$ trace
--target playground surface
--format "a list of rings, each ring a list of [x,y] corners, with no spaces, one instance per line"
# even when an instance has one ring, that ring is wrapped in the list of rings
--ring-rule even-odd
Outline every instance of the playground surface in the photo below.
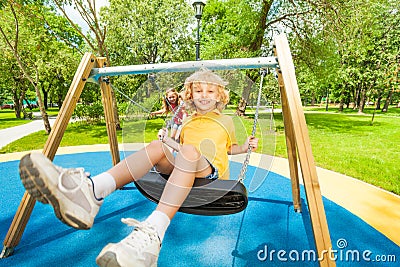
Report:
[[[223,216],[201,216],[178,213],[167,232],[160,255],[158,266],[319,266],[303,187],[301,187],[302,213],[296,213],[293,208],[289,172],[286,159],[275,158],[271,170],[262,172],[257,171],[259,175],[265,174],[266,178],[258,189],[249,193],[249,204],[246,210],[238,214]],[[400,204],[400,197],[349,177],[318,168],[318,175],[332,243],[332,252],[336,257],[336,266],[398,266],[400,259],[400,212],[398,208]],[[95,266],[95,257],[108,242],[117,242],[130,232],[131,228],[121,223],[120,218],[130,217],[140,220],[144,220],[156,205],[146,199],[135,189],[134,185],[129,185],[127,190],[118,190],[106,199],[92,229],[85,231],[72,229],[57,220],[51,207],[40,203],[36,204],[23,236],[13,255],[0,261],[0,266]],[[0,238],[4,239],[24,192],[18,173],[18,161],[25,152],[0,155],[0,169],[2,185],[0,189],[2,197],[0,201]],[[60,147],[54,163],[67,167],[81,166],[94,175],[108,169],[112,166],[108,145],[97,145],[93,146],[71,147]],[[236,159],[231,161],[231,172],[233,177],[237,176],[241,166],[241,159]],[[248,177],[252,176],[257,169],[251,165],[248,170]],[[121,159],[131,152],[121,152]],[[257,154],[253,154],[251,164],[257,159]],[[251,181],[245,180],[246,185]]]

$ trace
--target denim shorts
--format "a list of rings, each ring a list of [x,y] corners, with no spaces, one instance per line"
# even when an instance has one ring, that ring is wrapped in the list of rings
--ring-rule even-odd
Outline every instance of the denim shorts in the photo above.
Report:
[[[205,157],[204,157],[209,164],[211,168],[212,169],[210,174],[209,174],[204,177],[200,177],[198,178],[203,178],[207,179],[214,180],[219,178],[219,175],[218,168],[217,168]],[[178,152],[174,151],[172,152],[174,153],[172,153],[175,158]]]
[[[182,125],[180,124],[179,124],[173,123],[171,127],[171,129],[177,129]]]
[[[219,176],[218,169],[210,163],[210,167],[212,168],[212,173],[209,174],[204,177],[198,177],[201,178],[212,180],[215,180],[219,178]],[[156,168],[157,167],[153,167],[153,171],[161,174],[164,178],[168,180],[169,176],[170,175],[160,173]]]
[[[212,172],[208,175],[204,177],[201,178],[203,178],[213,180],[218,179],[219,177],[218,169],[207,159],[206,159],[209,163],[212,170]]]

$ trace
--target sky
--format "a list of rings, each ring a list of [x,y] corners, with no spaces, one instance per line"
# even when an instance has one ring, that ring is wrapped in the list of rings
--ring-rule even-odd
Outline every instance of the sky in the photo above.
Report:
[[[85,34],[88,30],[88,27],[86,23],[81,17],[79,13],[75,10],[73,6],[67,6],[66,8],[66,12],[69,16],[71,20],[79,25],[82,29]],[[96,9],[99,11],[102,6],[105,6],[109,4],[108,0],[92,0],[90,1],[95,1],[96,5]]]
[[[88,27],[86,23],[81,17],[79,13],[74,9],[74,6],[67,6],[66,9],[66,11],[72,21],[78,24],[82,29],[85,34],[88,30]],[[95,1],[96,5],[96,9],[99,11],[101,7],[109,5],[109,4],[108,0],[89,0],[91,1]],[[192,5],[193,1],[194,0],[185,0],[189,3],[188,4]],[[207,1],[205,0],[201,0],[205,3],[207,3]]]

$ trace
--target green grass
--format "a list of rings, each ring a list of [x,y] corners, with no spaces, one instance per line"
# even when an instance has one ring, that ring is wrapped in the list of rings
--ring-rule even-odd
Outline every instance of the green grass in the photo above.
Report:
[[[388,114],[379,114],[375,117],[374,124],[371,126],[371,114],[357,115],[356,112],[347,111],[343,113],[338,113],[332,108],[328,113],[323,108],[306,113],[306,119],[316,165],[331,170],[351,176],[400,195],[400,152],[399,148],[400,132],[400,116],[396,109]],[[69,125],[64,135],[61,146],[74,146],[88,144],[104,144],[108,143],[106,128],[104,123],[90,124],[78,122]],[[138,142],[149,142],[157,138],[157,132],[164,124],[163,119],[158,118],[145,121],[131,121],[123,125],[123,130],[117,132],[118,141],[123,143]],[[274,153],[278,157],[287,157],[282,115],[276,112],[274,119],[276,135],[274,136],[265,131],[259,151],[268,154]],[[42,149],[47,139],[46,132],[42,131],[30,135],[12,143],[0,150],[0,154],[35,149]],[[251,131],[252,118],[234,118],[238,139],[241,143]],[[266,130],[269,126],[268,115],[260,115],[263,124],[262,128]]]
[[[102,144],[107,144],[108,142],[107,132],[105,123],[89,124],[81,122],[69,123],[62,140],[60,146],[77,146],[81,145]],[[11,143],[0,149],[0,153],[7,153],[39,149],[43,149],[48,137],[44,130],[31,134]],[[122,139],[121,136],[121,132],[117,132],[119,143]]]
[[[14,110],[10,109],[3,109],[5,110],[0,110],[0,129],[3,129],[12,127],[24,124],[31,122],[31,120],[21,119],[16,119]],[[47,111],[48,116],[57,116],[58,112],[58,108],[49,108]],[[39,112],[39,108],[31,110],[34,112]]]
[[[313,153],[315,160],[317,166],[351,176],[400,195],[400,152],[399,148],[400,126],[400,117],[384,116],[375,117],[374,124],[371,126],[371,116],[338,114],[332,113],[305,113]],[[275,117],[275,121],[277,129],[277,143],[276,156],[287,157],[284,136],[282,116],[278,113]]]
[[[389,116],[400,117],[400,108],[396,108],[395,106],[390,106],[387,112],[382,112],[381,110],[377,110],[372,106],[368,106],[370,107],[365,107],[363,111],[363,115],[371,115],[371,117],[374,112],[376,116]],[[358,109],[354,110],[351,108],[346,108],[341,112],[339,112],[339,108],[336,106],[329,106],[328,108],[328,112],[338,113],[345,114],[358,114]],[[326,112],[325,107],[326,106],[309,106],[304,108],[306,110],[304,111],[309,111]]]
[[[57,107],[52,107],[48,108],[48,110],[46,110],[47,115],[49,116],[53,116],[53,117],[58,115],[59,111],[59,108]],[[31,110],[34,112],[40,112],[39,108],[35,109]]]
[[[30,120],[19,119],[15,118],[15,115],[14,110],[6,109],[2,110],[0,110],[0,129],[3,129],[20,125],[30,122]]]

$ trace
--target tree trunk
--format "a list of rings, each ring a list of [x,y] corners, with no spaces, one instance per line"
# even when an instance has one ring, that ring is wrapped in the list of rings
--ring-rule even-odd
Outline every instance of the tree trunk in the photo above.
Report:
[[[360,100],[358,108],[358,113],[363,113],[363,111],[365,103],[365,90],[366,89],[362,88],[360,94]]]
[[[254,38],[251,43],[249,47],[249,50],[255,52],[253,51],[257,51],[261,48],[264,37],[264,35],[267,25],[267,17],[272,4],[275,1],[271,0],[263,0],[262,7],[257,27],[255,28],[257,29],[255,33],[253,33]]]
[[[249,52],[255,52],[260,50],[264,39],[264,35],[267,25],[267,17],[272,4],[275,1],[271,0],[263,0],[262,7],[257,25],[255,32],[250,35],[254,37],[249,46]],[[249,98],[251,88],[251,84],[247,84],[243,90],[242,97],[240,101],[236,110],[236,114],[239,116],[245,115],[245,111]],[[250,79],[254,82],[256,79]]]
[[[114,118],[115,122],[116,130],[122,130],[122,128],[120,122],[118,110],[118,107],[116,99],[114,90],[111,90],[112,100],[113,107],[114,111]]]
[[[350,98],[347,98],[345,102],[346,106],[346,108],[347,110],[350,106]]]
[[[389,91],[389,93],[384,105],[383,110],[382,108],[382,112],[387,112],[388,110],[389,104],[390,104],[394,89],[394,86],[393,89]]]
[[[46,89],[45,88],[43,84],[41,87],[43,95],[43,102],[45,110],[48,110],[48,92],[49,92],[51,88],[51,83],[46,91]]]
[[[20,119],[21,117],[21,113],[23,109],[23,100],[25,97],[26,90],[23,86],[20,79],[16,78],[18,79],[14,79],[15,81],[15,89],[13,89],[13,94],[14,110],[16,117],[16,118]]]
[[[376,112],[377,108],[376,110],[376,106],[375,106],[371,120],[370,126],[371,125],[372,126],[373,125]]]
[[[38,99],[38,103],[40,111],[45,128],[45,130],[47,134],[50,134],[51,130],[51,126],[48,119],[48,115],[45,110],[41,95],[40,91],[37,85],[35,83],[34,85],[35,91]]]
[[[329,95],[329,87],[327,90],[326,99],[326,103],[325,110],[328,111],[329,105],[329,100],[330,102]]]
[[[359,94],[360,90],[358,89],[357,88],[355,92],[354,101],[353,110],[355,110],[359,107],[358,103],[359,105]]]
[[[60,94],[59,93],[57,102],[58,108],[60,110],[63,103],[63,96]]]
[[[33,86],[35,90],[37,98],[38,98],[38,103],[40,111],[44,125],[46,133],[50,135],[51,129],[51,127],[48,118],[48,116],[44,108],[41,95],[39,88],[37,84],[32,78],[30,74],[26,71],[25,67],[16,51],[14,50],[15,57],[17,61],[19,66],[24,74],[26,78]]]
[[[43,98],[43,102],[45,111],[46,110],[48,110],[48,91],[46,91],[42,86]]]
[[[344,90],[342,90],[340,96],[340,102],[338,111],[341,112],[343,112],[345,99],[343,98],[345,98],[344,94]]]
[[[246,107],[248,102],[252,85],[253,82],[249,79],[247,79],[246,82],[247,83],[243,90],[242,95],[237,108],[236,111],[236,115],[240,116],[244,116],[245,114]]]
[[[22,108],[20,99],[18,97],[16,92],[15,91],[13,97],[14,107],[14,111],[16,118],[20,119],[21,118],[21,114]]]
[[[312,95],[311,102],[311,106],[315,106],[316,104],[315,92],[313,90]]]
[[[376,102],[376,110],[380,110],[381,103],[382,97],[381,93],[380,92]]]

